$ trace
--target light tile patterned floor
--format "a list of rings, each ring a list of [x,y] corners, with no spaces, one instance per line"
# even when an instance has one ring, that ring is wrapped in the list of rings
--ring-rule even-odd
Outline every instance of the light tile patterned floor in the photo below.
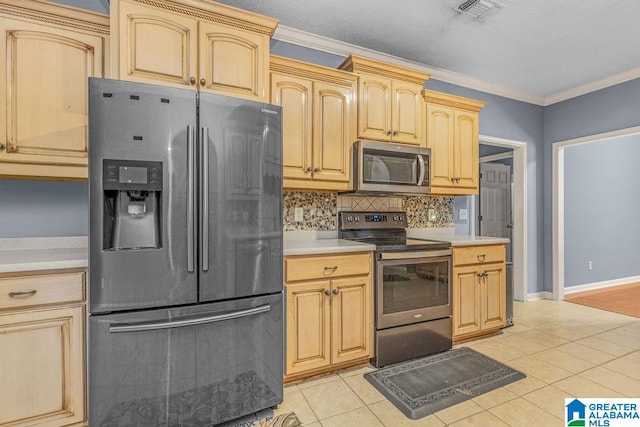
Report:
[[[527,378],[415,421],[407,418],[363,378],[364,373],[374,370],[372,366],[360,367],[285,386],[284,403],[277,408],[277,413],[296,412],[303,425],[313,427],[434,426],[563,426],[564,397],[640,397],[640,319],[608,312],[566,302],[541,300],[514,304],[514,326],[506,329],[499,335],[463,344],[525,373]]]

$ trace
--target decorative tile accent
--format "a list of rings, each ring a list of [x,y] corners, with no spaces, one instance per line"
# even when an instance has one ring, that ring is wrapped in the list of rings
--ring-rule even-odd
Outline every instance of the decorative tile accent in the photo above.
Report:
[[[454,227],[454,207],[453,198],[436,196],[404,196],[382,197],[371,196],[341,195],[325,192],[309,192],[285,191],[283,197],[283,209],[284,231],[331,230],[337,230],[336,212],[346,210],[373,211],[407,211],[408,228]],[[303,220],[299,222],[294,221],[294,212],[296,207],[304,208]],[[434,216],[429,219],[428,210],[433,209]]]
[[[337,194],[326,192],[311,192],[283,191],[283,217],[284,231],[315,230],[337,230]],[[294,221],[295,207],[300,207],[304,208],[303,220],[299,222]]]
[[[404,196],[404,207],[407,213],[408,225],[409,228],[454,227],[454,203],[452,197],[430,196]],[[429,219],[429,209],[433,209],[433,217]]]

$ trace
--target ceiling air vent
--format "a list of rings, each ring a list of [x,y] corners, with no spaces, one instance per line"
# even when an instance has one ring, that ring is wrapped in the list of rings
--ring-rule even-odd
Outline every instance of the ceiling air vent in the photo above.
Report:
[[[491,16],[500,10],[504,5],[494,0],[467,0],[454,9],[457,11],[468,14],[478,21],[485,21],[487,17]]]

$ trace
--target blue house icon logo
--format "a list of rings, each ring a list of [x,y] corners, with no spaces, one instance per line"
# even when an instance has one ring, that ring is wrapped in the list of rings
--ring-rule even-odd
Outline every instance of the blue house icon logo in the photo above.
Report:
[[[575,399],[567,405],[566,404],[567,424],[568,427],[574,427],[578,426],[582,427],[585,426],[585,413],[586,405],[579,400]]]

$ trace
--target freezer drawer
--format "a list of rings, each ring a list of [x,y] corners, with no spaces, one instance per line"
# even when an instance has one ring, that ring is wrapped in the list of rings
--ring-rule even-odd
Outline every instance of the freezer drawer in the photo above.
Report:
[[[282,293],[269,296],[163,310],[153,310],[130,313],[95,315],[89,317],[89,425],[114,427],[138,425],[207,426],[220,423],[277,405],[283,401],[283,310]]]

